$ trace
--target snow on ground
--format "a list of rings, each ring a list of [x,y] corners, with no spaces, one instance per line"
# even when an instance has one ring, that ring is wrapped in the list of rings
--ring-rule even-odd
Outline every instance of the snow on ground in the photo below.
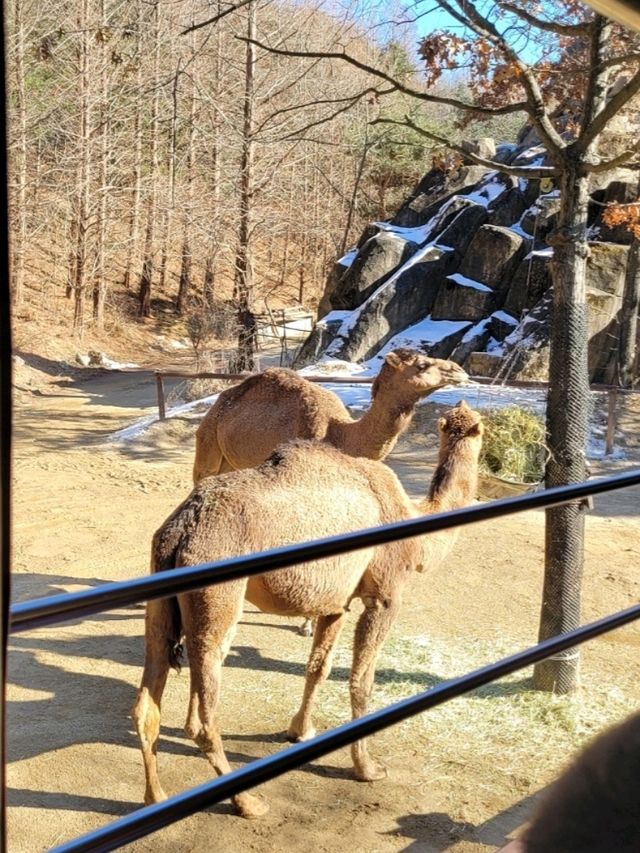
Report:
[[[454,406],[463,399],[474,409],[500,408],[510,406],[520,406],[544,416],[546,408],[546,389],[513,388],[498,384],[486,385],[469,381],[463,385],[446,387],[432,394],[420,402],[445,406]],[[367,410],[371,402],[371,384],[352,385],[332,383],[331,377],[347,377],[372,378],[376,376],[381,366],[381,354],[362,364],[356,364],[334,359],[328,359],[302,369],[299,374],[310,376],[326,376],[328,381],[321,386],[336,394],[348,408],[355,412]],[[130,441],[140,438],[150,426],[158,421],[157,413],[140,419],[110,436],[113,441]],[[588,441],[586,455],[588,459],[601,459],[605,457],[605,440],[601,438],[602,428],[592,424]],[[181,403],[168,410],[166,414],[167,419],[188,414],[196,409],[213,405],[219,394],[215,394],[189,403]],[[617,446],[608,458],[620,460],[625,458],[625,452]],[[386,351],[394,347],[387,345]],[[430,321],[439,323],[451,321]]]

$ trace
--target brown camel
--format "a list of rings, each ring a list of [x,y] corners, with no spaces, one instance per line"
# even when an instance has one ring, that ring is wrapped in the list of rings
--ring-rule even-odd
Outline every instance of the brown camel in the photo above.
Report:
[[[287,731],[292,740],[306,740],[315,734],[311,718],[312,705],[321,682],[328,676],[333,648],[353,599],[360,599],[365,607],[356,624],[350,686],[353,717],[364,715],[374,681],[376,660],[380,647],[399,612],[404,587],[414,570],[420,571],[441,559],[455,537],[451,533],[424,536],[295,566],[248,579],[228,582],[146,604],[144,672],[132,715],[141,743],[146,781],[145,804],[165,799],[157,774],[156,750],[160,727],[160,704],[169,668],[178,664],[183,634],[188,652],[191,694],[186,729],[219,775],[230,769],[214,719],[220,686],[222,663],[231,645],[245,598],[266,613],[318,618],[308,663],[302,702]],[[440,445],[438,465],[425,501],[411,501],[393,472],[380,461],[348,457],[326,443],[297,441],[278,448],[261,467],[204,479],[155,533],[152,549],[152,571],[160,571],[342,533],[466,505],[475,500],[482,427],[479,415],[462,402],[439,421]],[[365,740],[352,745],[355,777],[370,782],[386,775],[384,768],[369,756]],[[261,799],[244,792],[233,799],[236,807],[245,817],[256,817],[268,809]]]
[[[196,452],[193,475],[196,484],[205,476],[256,466],[266,460],[276,446],[296,438],[324,440],[351,456],[383,459],[393,448],[400,434],[408,427],[418,400],[444,386],[464,382],[468,376],[456,363],[427,357],[408,349],[397,349],[388,354],[373,385],[371,406],[360,419],[354,420],[336,395],[287,369],[270,368],[223,392],[201,422],[196,435]]]
[[[196,452],[193,473],[195,485],[205,476],[256,466],[266,460],[276,446],[296,438],[324,440],[351,456],[384,459],[393,448],[400,434],[407,429],[419,400],[442,387],[467,381],[467,374],[454,362],[427,357],[409,349],[401,348],[389,352],[373,384],[371,406],[360,419],[354,420],[340,399],[331,392],[287,369],[272,368],[249,378],[222,393],[203,419],[196,433]],[[306,619],[300,628],[301,635],[312,635],[312,622]]]

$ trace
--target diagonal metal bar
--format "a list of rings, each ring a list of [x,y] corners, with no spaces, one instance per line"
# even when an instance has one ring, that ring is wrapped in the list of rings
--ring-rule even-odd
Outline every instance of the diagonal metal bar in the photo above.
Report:
[[[82,617],[106,610],[189,591],[214,583],[260,574],[296,564],[454,527],[502,517],[513,513],[553,506],[609,491],[640,484],[640,469],[607,478],[544,490],[536,493],[453,511],[395,523],[297,545],[291,545],[254,554],[154,574],[122,582],[105,584],[95,589],[38,599],[17,604],[12,607],[10,631],[14,633]]]
[[[580,627],[566,634],[548,640],[460,677],[448,680],[427,691],[389,706],[326,732],[309,741],[292,746],[273,755],[253,762],[240,769],[177,795],[164,802],[140,809],[97,830],[55,848],[53,853],[77,853],[109,851],[149,834],[236,794],[263,783],[362,738],[533,664],[548,657],[640,618],[640,604],[628,609]]]

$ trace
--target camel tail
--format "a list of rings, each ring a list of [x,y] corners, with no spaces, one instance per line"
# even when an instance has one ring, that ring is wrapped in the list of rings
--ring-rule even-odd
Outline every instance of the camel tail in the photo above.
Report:
[[[149,601],[147,605],[146,628],[148,641],[151,637],[156,648],[161,646],[170,666],[179,672],[184,662],[184,652],[183,641],[184,633],[178,597],[174,595],[157,600]],[[153,539],[151,559],[151,573],[173,570],[179,566],[178,558],[183,536],[181,518],[177,511],[155,534]]]

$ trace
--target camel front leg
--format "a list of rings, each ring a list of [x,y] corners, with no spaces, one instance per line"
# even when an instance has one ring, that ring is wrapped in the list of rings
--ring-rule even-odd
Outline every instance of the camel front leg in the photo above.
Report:
[[[367,711],[368,701],[372,692],[375,676],[375,669],[379,651],[399,613],[400,601],[393,599],[382,600],[373,597],[365,599],[365,609],[358,620],[354,640],[353,661],[350,679],[350,690],[353,719],[363,716]],[[374,781],[386,777],[387,771],[383,765],[373,760],[369,754],[366,739],[352,743],[351,750],[355,777],[360,781]]]
[[[292,719],[287,734],[289,739],[299,741],[311,739],[316,733],[311,720],[311,713],[314,700],[320,685],[328,676],[330,671],[333,649],[343,626],[346,616],[346,612],[318,617],[316,624],[312,648],[306,669],[304,690],[302,702],[299,710]]]

